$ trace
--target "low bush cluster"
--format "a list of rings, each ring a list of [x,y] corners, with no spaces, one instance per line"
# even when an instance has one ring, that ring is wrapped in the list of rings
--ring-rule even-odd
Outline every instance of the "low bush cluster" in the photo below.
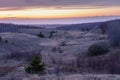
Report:
[[[96,43],[92,45],[88,48],[88,56],[95,56],[102,55],[108,52],[109,50],[108,44],[107,46],[105,43]]]
[[[60,45],[63,46],[67,46],[67,45],[63,40],[63,43],[62,41]]]
[[[120,74],[120,50],[114,50],[116,51],[112,51],[107,54],[108,55],[97,56],[91,57],[87,57],[87,56],[83,58],[83,56],[81,57],[77,55],[76,57],[76,61],[75,62],[77,63],[73,63],[70,65],[75,65],[77,66],[72,68],[77,69],[82,73],[82,72],[93,73],[98,73],[105,74],[103,73],[110,74]]]
[[[38,37],[44,38],[45,36],[41,31],[38,35]]]
[[[57,34],[57,31],[51,31],[49,37],[50,38],[52,38],[53,37],[56,32]]]

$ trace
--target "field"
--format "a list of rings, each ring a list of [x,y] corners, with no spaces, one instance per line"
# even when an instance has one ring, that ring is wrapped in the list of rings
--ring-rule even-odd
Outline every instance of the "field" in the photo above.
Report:
[[[1,40],[0,41],[0,80],[119,80],[120,76],[118,75],[120,70],[119,67],[120,59],[119,52],[120,52],[119,48],[113,48],[110,44],[108,36],[105,32],[105,34],[100,33],[98,29],[94,30],[87,31],[77,30],[73,31],[67,30],[62,30],[42,29],[20,29],[20,31],[18,32],[4,32],[0,33]],[[25,66],[29,64],[30,59],[35,55],[33,54],[39,54],[42,56],[42,60],[45,64],[46,65],[44,74],[30,74],[25,72]],[[97,43],[107,45],[109,48],[109,52],[99,56],[88,56],[89,51],[88,50],[90,46],[94,44],[99,44]]]

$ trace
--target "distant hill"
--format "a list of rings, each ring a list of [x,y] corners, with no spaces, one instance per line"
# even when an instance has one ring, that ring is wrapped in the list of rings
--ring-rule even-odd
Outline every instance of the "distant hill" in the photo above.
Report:
[[[62,30],[77,30],[86,29],[90,29],[98,27],[101,23],[102,22],[99,22],[95,23],[90,23],[78,24],[65,25],[65,26],[58,27],[55,29]]]
[[[20,32],[20,29],[42,29],[44,28],[34,26],[32,25],[20,25],[12,24],[4,23],[0,23],[0,33],[3,32]]]
[[[79,30],[90,29],[88,30],[93,29],[104,27],[108,28],[106,27],[108,27],[110,23],[118,21],[116,22],[120,22],[120,19],[116,19],[118,20],[112,20],[104,22],[98,22],[90,23],[76,24],[65,25],[63,26],[57,27],[54,29],[61,30]]]
[[[45,24],[47,25],[18,25],[14,24],[0,23],[0,33],[3,32],[20,32],[20,29],[48,29],[63,30],[73,30],[71,31],[76,30],[88,30],[101,28],[105,28],[105,29],[111,24],[109,23],[116,22],[120,22],[120,19],[115,19],[117,20],[112,20],[104,22],[98,22],[90,23],[76,24],[68,24],[60,25],[62,24],[49,25]]]
[[[42,47],[38,44],[40,41],[40,39],[36,36],[31,35],[22,33],[12,33],[8,32],[10,33],[6,32],[8,33],[0,33],[1,38],[2,36],[2,41],[0,43],[0,55],[7,53],[16,52],[20,52],[29,51],[38,50]]]

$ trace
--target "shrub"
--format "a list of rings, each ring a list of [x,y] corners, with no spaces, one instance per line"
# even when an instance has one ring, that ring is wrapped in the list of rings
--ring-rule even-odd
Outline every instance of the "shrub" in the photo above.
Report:
[[[50,39],[52,37],[54,33],[57,33],[57,31],[51,31],[49,37]]]
[[[58,47],[54,47],[50,50],[53,52],[57,52],[58,51]]]
[[[41,31],[38,35],[38,37],[44,38],[45,36]]]
[[[108,26],[106,22],[102,22],[104,23],[101,23],[99,27],[101,31],[102,35],[103,34],[107,33],[107,30]]]
[[[91,56],[95,56],[102,55],[108,52],[109,50],[108,46],[106,44],[102,43],[98,43],[91,45],[88,49],[88,55]]]
[[[62,51],[61,47],[58,47],[58,51],[59,53],[63,53],[63,49]]]
[[[117,50],[113,49],[115,50],[110,51],[108,55],[98,56],[92,57],[88,57],[78,54],[80,55],[76,55],[76,59],[75,63],[76,61],[76,65],[77,67],[75,69],[79,68],[80,73],[81,72],[93,73],[97,74],[95,73],[104,74],[120,74],[120,49],[115,49]],[[72,64],[74,64],[73,62]]]
[[[61,46],[66,46],[68,45],[64,42],[61,42]]]
[[[42,61],[41,56],[34,56],[31,61],[29,65],[26,67],[25,66],[25,71],[28,73],[43,73],[45,69],[45,66],[43,62],[42,64]]]
[[[10,43],[13,45],[14,45],[14,42]]]
[[[52,37],[54,32],[52,31],[51,30],[49,37],[50,39]]]
[[[5,40],[6,45],[8,42],[8,40]]]
[[[62,51],[61,47],[54,47],[50,50],[53,52],[63,53],[63,49]]]
[[[88,61],[89,65],[85,67],[87,68],[85,69],[90,68],[93,70],[95,71],[93,72],[99,72],[102,73],[100,72],[105,73],[109,74],[107,73],[112,74],[120,74],[120,53],[119,55],[120,51],[120,50],[114,50],[110,52],[109,55],[102,56],[94,57],[89,58]]]

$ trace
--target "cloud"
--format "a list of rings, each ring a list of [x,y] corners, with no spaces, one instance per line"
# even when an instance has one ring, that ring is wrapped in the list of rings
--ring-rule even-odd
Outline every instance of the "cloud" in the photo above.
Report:
[[[1,9],[0,7],[0,11],[5,11],[18,10],[25,10],[30,8],[28,7],[2,7]]]
[[[12,10],[16,9],[14,10],[21,9],[25,9],[31,7],[40,7],[38,8],[47,7],[51,7],[59,9],[63,8],[61,9],[67,9],[65,8],[69,9],[82,8],[90,8],[88,7],[93,8],[98,8],[105,7],[116,6],[120,6],[120,0],[0,0],[0,10],[5,9]]]

